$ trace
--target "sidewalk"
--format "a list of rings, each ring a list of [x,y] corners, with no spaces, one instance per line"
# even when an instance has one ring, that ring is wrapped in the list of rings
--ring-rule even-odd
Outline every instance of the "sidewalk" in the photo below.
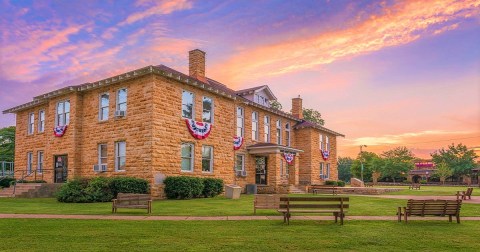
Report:
[[[433,196],[413,195],[355,195],[358,196],[374,197],[381,198],[404,199],[408,199],[423,200],[427,199],[444,200],[457,200],[456,196]],[[472,196],[471,199],[462,201],[463,204],[480,204],[480,196]]]
[[[216,216],[212,217],[192,216],[136,216],[114,215],[64,215],[42,214],[0,214],[0,219],[69,219],[92,220],[122,220],[145,221],[240,221],[263,220],[277,220],[282,221],[284,216]],[[361,220],[384,221],[397,221],[397,216],[346,216],[344,220]],[[334,220],[333,216],[292,216],[291,220]],[[409,220],[448,220],[448,217],[410,217]],[[480,221],[480,216],[476,216],[474,217],[461,217],[461,221]]]

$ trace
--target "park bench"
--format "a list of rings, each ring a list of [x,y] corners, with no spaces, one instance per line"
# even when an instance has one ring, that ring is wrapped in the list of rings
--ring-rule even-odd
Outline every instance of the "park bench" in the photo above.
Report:
[[[256,209],[275,209],[275,210],[279,208],[280,201],[280,197],[284,197],[287,195],[279,194],[255,194],[254,203],[254,214],[256,214]]]
[[[420,186],[422,185],[415,183],[413,185],[412,183],[409,187],[409,189],[415,190],[414,189],[420,190]]]
[[[403,215],[406,224],[408,220],[408,216],[419,216],[423,217],[428,215],[429,216],[449,216],[449,222],[452,222],[452,216],[456,216],[457,223],[460,223],[460,211],[462,200],[417,200],[409,199],[406,207],[398,207],[398,213],[397,211],[398,220],[400,223]]]
[[[148,194],[123,193],[118,193],[117,198],[113,200],[112,209],[112,213],[116,213],[117,212],[117,208],[128,208],[147,209],[147,213],[151,213],[152,203],[151,196]]]
[[[343,221],[346,213],[349,207],[349,197],[280,197],[280,203],[279,208],[277,211],[283,214],[284,220],[284,224],[286,221],[288,225],[291,214],[298,213],[315,213],[319,214],[326,213],[332,213],[335,218],[335,223],[337,223],[339,217],[341,225],[343,225]]]
[[[457,195],[457,200],[461,199],[462,200],[466,200],[468,196],[468,199],[471,199],[472,191],[473,193],[473,188],[467,188],[467,190],[465,191],[457,191],[456,197]]]
[[[331,185],[314,185],[310,186],[313,195],[314,194],[328,194],[337,195],[338,193],[338,191],[337,186]]]
[[[366,188],[367,187],[372,187],[375,185],[371,182],[368,182],[364,184]]]

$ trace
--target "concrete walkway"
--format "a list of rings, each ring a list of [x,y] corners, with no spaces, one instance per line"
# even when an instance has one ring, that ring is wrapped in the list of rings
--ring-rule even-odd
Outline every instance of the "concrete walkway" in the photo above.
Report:
[[[384,198],[401,199],[406,199],[406,200],[410,199],[421,200],[429,199],[448,200],[457,200],[456,196],[431,196],[411,195],[362,195],[361,196],[372,197]],[[471,199],[462,201],[463,204],[480,204],[480,196],[472,196]],[[359,196],[361,195],[355,195],[355,196]]]
[[[195,216],[137,216],[113,215],[65,215],[43,214],[0,214],[0,219],[69,219],[92,220],[122,220],[145,221],[240,221],[263,220],[276,220],[283,221],[283,216],[213,216],[209,217]],[[397,221],[397,216],[346,216],[344,220],[361,220],[384,221]],[[333,216],[292,216],[291,220],[334,220]],[[448,220],[448,217],[409,217],[410,220]],[[480,216],[476,217],[461,217],[461,221],[480,221]]]

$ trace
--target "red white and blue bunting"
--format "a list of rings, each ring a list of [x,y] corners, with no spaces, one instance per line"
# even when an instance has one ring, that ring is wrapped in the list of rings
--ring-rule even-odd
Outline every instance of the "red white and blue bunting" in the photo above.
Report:
[[[234,150],[236,150],[240,149],[243,144],[244,139],[242,138],[244,137],[237,136],[236,135],[233,139]]]
[[[65,133],[67,129],[67,125],[63,125],[65,126],[58,126],[54,127],[53,131],[55,136],[58,137],[62,137]]]
[[[293,163],[295,156],[295,154],[291,153],[284,153],[284,158],[289,165],[291,165]]]
[[[209,123],[203,122],[197,122],[191,119],[185,119],[187,126],[188,129],[192,136],[196,138],[197,139],[206,139],[209,135],[213,126]]]
[[[324,150],[322,151],[321,149],[322,156],[325,161],[328,159],[329,155],[329,151],[328,150]]]

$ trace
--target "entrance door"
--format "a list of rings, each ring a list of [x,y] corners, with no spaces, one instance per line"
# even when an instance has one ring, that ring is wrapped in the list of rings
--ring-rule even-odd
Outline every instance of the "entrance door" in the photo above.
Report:
[[[255,157],[256,172],[255,179],[255,183],[261,185],[266,185],[267,183],[267,166],[266,157]]]
[[[68,156],[66,155],[57,155],[59,156],[54,156],[54,172],[55,170],[54,181],[56,183],[62,183],[66,182],[68,173],[68,167],[67,169],[68,160]]]

